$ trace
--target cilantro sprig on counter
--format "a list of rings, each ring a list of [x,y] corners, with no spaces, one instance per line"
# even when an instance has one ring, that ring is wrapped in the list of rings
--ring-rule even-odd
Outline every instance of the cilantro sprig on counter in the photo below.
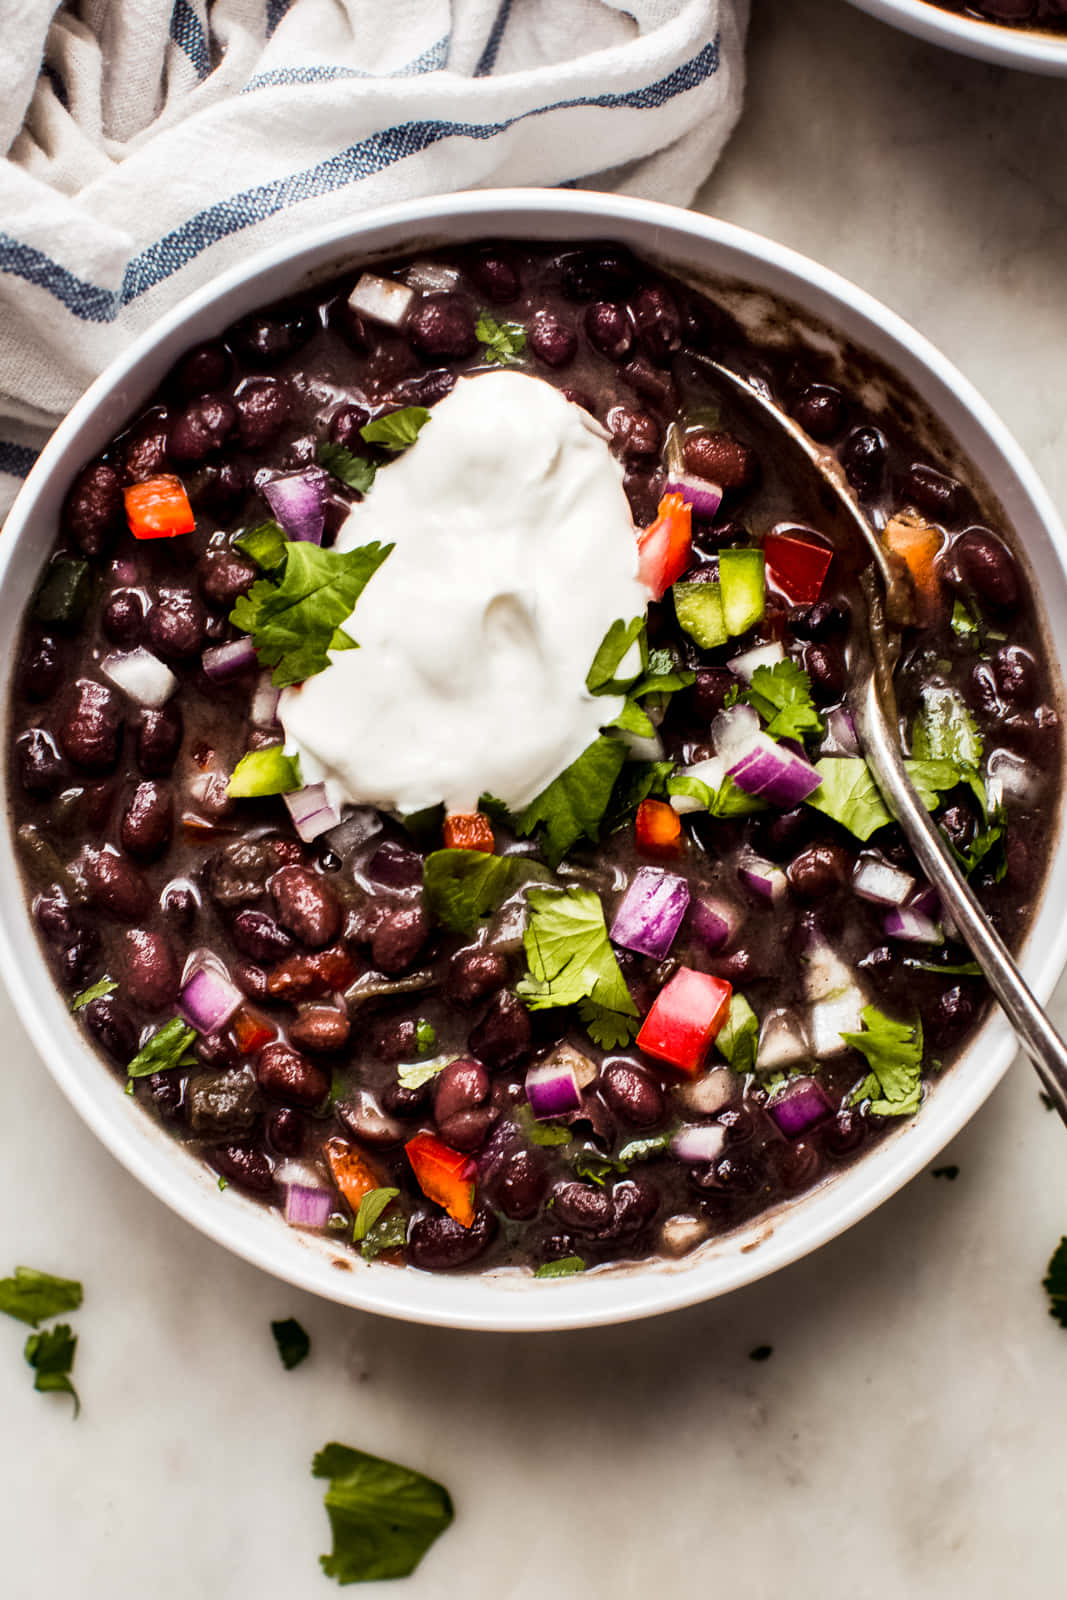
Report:
[[[853,1106],[869,1099],[871,1113],[883,1117],[913,1115],[920,1107],[923,1052],[923,1033],[920,1019],[909,1025],[891,1019],[869,1004],[861,1013],[865,1029],[859,1033],[841,1033],[842,1040],[865,1057],[871,1070],[854,1091],[850,1102]]]
[[[38,1330],[41,1322],[80,1308],[84,1296],[81,1282],[61,1278],[19,1265],[11,1277],[0,1279],[0,1311]],[[68,1324],[62,1323],[27,1336],[24,1347],[24,1358],[34,1372],[34,1389],[41,1393],[57,1392],[70,1394],[74,1401],[74,1417],[80,1413],[80,1401],[70,1376],[77,1347],[77,1338]]]
[[[324,1499],[333,1537],[332,1553],[319,1557],[324,1574],[343,1584],[404,1577],[413,1572],[431,1545],[454,1519],[454,1507],[446,1488],[417,1471],[333,1441],[315,1456],[312,1466],[313,1477],[330,1480]]]
[[[1049,1298],[1049,1314],[1067,1329],[1067,1236],[1061,1240],[1049,1262],[1046,1276],[1042,1281]]]
[[[34,1389],[41,1393],[58,1392],[69,1394],[74,1400],[74,1418],[80,1413],[80,1400],[70,1377],[77,1346],[77,1338],[68,1324],[58,1324],[53,1327],[31,1335],[27,1338],[24,1350],[24,1358],[34,1371]]]
[[[527,896],[531,914],[523,939],[530,974],[519,983],[516,991],[532,1011],[578,1005],[581,1019],[596,1043],[607,1050],[629,1042],[636,1031],[637,1008],[627,988],[608,937],[601,900],[595,892],[571,886],[564,890],[531,889]]]
[[[310,1353],[311,1345],[310,1338],[303,1326],[294,1317],[284,1320],[272,1321],[270,1327],[281,1362],[286,1371],[292,1370],[306,1359]]]

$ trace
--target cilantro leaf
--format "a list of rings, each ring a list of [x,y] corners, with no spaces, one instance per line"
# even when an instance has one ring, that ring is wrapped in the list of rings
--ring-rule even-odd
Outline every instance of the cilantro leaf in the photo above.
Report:
[[[72,999],[70,1003],[70,1012],[75,1013],[96,999],[104,997],[116,991],[119,986],[117,982],[108,976],[104,976]]]
[[[372,487],[376,473],[375,464],[366,457],[358,455],[341,445],[323,441],[319,443],[316,452],[316,460],[334,477],[351,489],[365,496]]]
[[[488,312],[482,311],[476,325],[476,337],[483,346],[483,359],[488,363],[511,364],[517,360],[526,347],[526,332],[520,323],[512,322],[498,323]]]
[[[638,1011],[627,988],[609,940],[600,897],[593,891],[572,886],[562,891],[530,889],[527,898],[531,913],[523,939],[530,973],[515,990],[531,1010],[557,1008],[589,999],[608,1011],[635,1018]]]
[[[248,752],[239,760],[228,782],[226,794],[234,798],[255,798],[295,792],[302,787],[299,757],[285,754],[283,746],[278,744]]]
[[[735,1072],[746,1074],[755,1070],[759,1025],[756,1015],[743,996],[735,992],[732,996],[726,1022],[715,1037],[715,1045]]]
[[[962,773],[977,772],[982,758],[983,741],[974,718],[955,689],[929,684],[922,692],[920,706],[912,731],[912,753],[918,760],[948,761]]]
[[[969,847],[963,852],[950,845],[965,874],[969,876],[999,848],[999,855],[992,873],[995,882],[1001,882],[1007,872],[1007,857],[1003,848],[1005,829],[1005,820],[1002,808],[997,808],[990,817],[988,826],[976,836]]]
[[[368,1231],[360,1246],[361,1254],[365,1260],[372,1260],[385,1251],[403,1247],[406,1243],[408,1220],[402,1210],[388,1210]]]
[[[624,1166],[636,1161],[646,1160],[666,1152],[670,1146],[672,1135],[669,1130],[657,1134],[631,1140],[619,1151],[617,1159]]]
[[[41,1321],[69,1311],[77,1310],[82,1305],[83,1289],[80,1282],[61,1278],[26,1267],[16,1266],[14,1275],[0,1280],[0,1311],[36,1328]]]
[[[1062,1238],[1049,1262],[1046,1275],[1042,1284],[1049,1296],[1049,1312],[1063,1327],[1067,1328],[1067,1238]]]
[[[277,688],[299,683],[321,671],[329,664],[328,651],[357,647],[340,626],[350,616],[364,588],[394,547],[376,542],[347,552],[324,549],[304,541],[287,541],[285,563],[280,580],[260,579],[235,605],[229,616],[235,626],[250,634],[261,663],[274,668],[272,682]]]
[[[400,409],[371,421],[361,428],[360,433],[365,442],[379,445],[394,453],[402,451],[415,442],[421,429],[431,419],[429,410],[419,405]]]
[[[967,961],[956,964],[944,964],[913,958],[905,958],[904,965],[913,970],[923,971],[945,976],[983,977],[982,969],[976,961]]]
[[[423,1060],[413,1063],[403,1063],[398,1066],[397,1073],[400,1086],[406,1089],[417,1089],[437,1076],[455,1057],[445,1055],[429,1060]]]
[[[420,1018],[416,1026],[416,1044],[419,1055],[427,1055],[436,1043],[436,1030],[428,1020]]]
[[[306,1331],[296,1319],[290,1318],[285,1320],[272,1321],[270,1327],[283,1367],[288,1371],[292,1370],[308,1357],[311,1346],[310,1338]]]
[[[850,1101],[851,1106],[870,1099],[872,1113],[881,1116],[913,1115],[920,1107],[923,1040],[921,1020],[910,1025],[901,1023],[887,1017],[875,1007],[868,1005],[861,1013],[865,1026],[862,1033],[841,1033],[841,1039],[866,1057],[871,1070],[867,1077],[854,1091]]]
[[[952,630],[958,639],[976,647],[980,637],[980,622],[973,610],[961,597],[957,597],[954,603],[951,619]]]
[[[586,687],[591,695],[623,694],[643,671],[646,655],[644,639],[645,619],[638,615],[628,623],[619,618],[611,624],[598,648],[586,678]],[[640,658],[637,672],[624,677],[616,676],[618,669],[633,647],[640,644]]]
[[[839,823],[865,842],[878,829],[889,824],[892,819],[869,768],[861,757],[825,757],[814,764],[822,780],[820,786],[805,802]],[[924,804],[929,809],[936,807],[938,793],[955,787],[959,780],[958,772],[950,763],[931,760],[905,761],[905,767]]]
[[[360,1242],[364,1240],[386,1209],[399,1195],[400,1191],[392,1187],[379,1187],[364,1195],[360,1203],[354,1225],[353,1238],[354,1242]]]
[[[34,1387],[37,1392],[60,1392],[70,1394],[74,1401],[74,1418],[79,1415],[80,1401],[69,1375],[72,1369],[78,1339],[68,1324],[58,1324],[52,1328],[28,1336],[24,1349],[25,1359],[35,1371]]]
[[[267,519],[238,535],[234,541],[236,547],[265,571],[272,572],[283,563],[286,553],[286,538],[281,526],[274,519]]]
[[[606,727],[617,728],[641,738],[652,739],[655,735],[655,727],[648,715],[633,698],[627,697],[619,713]]]
[[[772,737],[802,740],[805,734],[822,732],[823,722],[811,698],[811,681],[809,675],[790,659],[784,659],[771,666],[759,666],[753,674],[751,686],[741,694],[740,699],[752,705],[765,721],[767,733]]]
[[[601,1005],[588,998],[579,1002],[579,1016],[591,1038],[601,1049],[610,1050],[621,1048],[632,1042],[638,1030],[639,1023],[637,1018],[624,1015],[618,1011]]]
[[[431,853],[425,860],[423,880],[426,908],[432,921],[448,931],[468,935],[473,934],[480,918],[496,910],[530,865],[519,858],[502,857],[488,852],[458,849],[442,849]]]
[[[626,759],[626,746],[622,741],[601,735],[533,800],[518,817],[516,825],[520,835],[527,836],[540,826],[544,827],[544,854],[554,868],[570,848],[582,837],[597,842],[601,824],[612,797],[612,792]]]
[[[330,1480],[324,1499],[333,1537],[332,1553],[319,1559],[325,1574],[342,1584],[402,1577],[411,1574],[434,1541],[451,1523],[455,1514],[450,1496],[442,1485],[411,1469],[332,1441],[314,1457],[312,1476]]]
[[[728,774],[719,789],[710,793],[709,814],[714,817],[723,818],[741,816],[768,809],[767,803],[754,796],[749,795],[739,788]]]
[[[175,1017],[156,1030],[140,1049],[130,1062],[127,1069],[128,1077],[132,1079],[151,1075],[155,1073],[194,1064],[196,1059],[192,1049],[198,1036],[196,1030],[186,1025],[180,1017]]]
[[[584,1259],[577,1256],[570,1256],[543,1263],[534,1270],[533,1277],[540,1279],[552,1279],[566,1277],[586,1270]]]
[[[608,808],[602,820],[601,831],[607,833],[613,832],[633,821],[641,801],[652,796],[663,798],[668,794],[668,780],[674,768],[674,763],[667,760],[656,762],[626,761],[612,790]]]
[[[640,698],[652,694],[668,694],[691,686],[697,677],[694,671],[678,666],[670,651],[665,649],[655,649],[649,653],[647,667],[630,691],[633,697]]]

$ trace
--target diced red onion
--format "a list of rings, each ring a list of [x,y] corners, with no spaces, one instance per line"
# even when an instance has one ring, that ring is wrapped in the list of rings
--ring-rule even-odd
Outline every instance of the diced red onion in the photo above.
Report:
[[[690,898],[688,884],[684,878],[656,868],[642,867],[636,873],[617,911],[610,930],[611,940],[626,949],[662,960],[669,952],[685,914]]]
[[[250,718],[253,727],[261,730],[274,729],[278,724],[278,712],[281,690],[274,687],[271,681],[271,675],[268,671],[261,676],[252,700]]]
[[[860,857],[852,876],[852,887],[857,896],[873,903],[888,906],[902,905],[915,888],[915,879],[875,853],[864,853]]]
[[[758,668],[764,666],[772,667],[785,659],[785,651],[778,641],[752,648],[731,659],[727,664],[730,671],[747,683],[751,684],[753,676]]]
[[[717,513],[722,500],[722,489],[717,485],[699,477],[682,472],[670,472],[664,491],[665,494],[680,494],[684,502],[698,517],[712,519]]]
[[[926,883],[913,897],[909,906],[928,918],[933,923],[940,923],[945,933],[951,938],[958,938],[958,930],[952,918],[942,905],[940,896],[932,886]]]
[[[394,328],[400,328],[408,317],[416,297],[415,290],[394,280],[383,278],[371,273],[364,273],[349,296],[348,305],[355,312],[371,321]]]
[[[251,637],[246,635],[236,640],[204,650],[202,657],[202,664],[205,674],[214,681],[223,682],[257,666],[257,656]]]
[[[337,826],[341,820],[340,810],[330,801],[324,782],[307,786],[283,797],[297,833],[303,842],[310,842],[326,831]]]
[[[825,724],[825,732],[820,745],[820,755],[854,757],[861,753],[852,713],[846,706],[840,705],[835,707],[827,713]]]
[[[319,1187],[313,1187],[300,1183],[293,1183],[285,1186],[285,1221],[291,1226],[320,1230],[326,1227],[335,1205],[334,1197],[330,1190]]]
[[[725,901],[713,901],[702,897],[691,901],[689,915],[690,926],[711,952],[721,949],[733,937],[741,918],[735,908]]]
[[[710,1163],[719,1159],[725,1147],[726,1137],[725,1129],[715,1122],[682,1126],[671,1139],[671,1152],[679,1161],[693,1164]]]
[[[909,905],[895,906],[887,910],[884,921],[885,932],[890,937],[908,943],[939,945],[944,942],[944,929],[934,918],[936,911],[931,915],[929,898],[924,895],[918,897]],[[937,904],[937,896],[931,890],[927,893],[933,897],[933,904]]]
[[[525,1081],[525,1089],[533,1116],[538,1120],[550,1120],[578,1109],[581,1104],[581,1093],[574,1068],[570,1061],[557,1052],[548,1061],[529,1068]]]
[[[760,730],[759,716],[754,707],[739,703],[717,714],[711,725],[711,737],[716,753],[727,765],[747,748]]]
[[[104,657],[100,664],[100,671],[122,691],[141,705],[153,709],[161,708],[176,690],[178,680],[166,665],[142,646],[127,652],[115,652]]]
[[[790,1083],[768,1107],[769,1113],[783,1134],[791,1138],[797,1137],[828,1116],[831,1111],[831,1105],[818,1083],[812,1078],[802,1078]]]
[[[309,468],[301,472],[276,478],[262,485],[262,492],[279,524],[290,540],[321,544],[324,528],[324,508],[325,472],[320,468]]]
[[[186,1021],[202,1035],[214,1034],[225,1026],[243,1003],[245,996],[230,980],[226,973],[218,967],[207,964],[196,966],[183,985],[178,999],[177,1008]]]
[[[785,873],[777,866],[752,852],[746,851],[739,857],[737,869],[739,880],[758,899],[767,905],[780,903],[786,894],[787,884]]]
[[[728,767],[728,774],[739,789],[786,810],[792,810],[817,789],[822,781],[819,773],[807,761],[783,744],[777,743],[761,731],[746,749],[742,751]]]

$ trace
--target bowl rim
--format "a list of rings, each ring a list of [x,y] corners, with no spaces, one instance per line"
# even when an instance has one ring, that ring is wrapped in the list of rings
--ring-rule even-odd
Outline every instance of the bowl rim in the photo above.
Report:
[[[146,1188],[216,1243],[295,1286],[352,1307],[419,1323],[491,1331],[547,1331],[610,1324],[679,1309],[739,1288],[799,1259],[865,1217],[933,1159],[991,1093],[1015,1055],[1015,1042],[1004,1018],[994,1011],[924,1111],[835,1178],[677,1263],[646,1263],[536,1284],[526,1274],[429,1274],[359,1261],[335,1261],[259,1203],[231,1191],[221,1206],[214,1175],[122,1092],[111,1071],[78,1032],[36,941],[18,878],[11,828],[0,838],[0,893],[7,889],[0,927],[0,959],[12,999],[32,1041],[67,1099],[106,1147]],[[968,380],[920,334],[868,294],[805,256],[730,223],[633,197],[578,191],[494,190],[397,202],[299,235],[253,256],[180,302],[134,341],[91,385],[45,447],[9,514],[0,546],[0,617],[16,576],[40,569],[31,534],[40,502],[57,501],[76,469],[150,393],[136,375],[210,334],[188,327],[237,293],[241,314],[327,274],[320,262],[335,261],[338,269],[419,236],[584,239],[613,234],[671,265],[684,249],[735,261],[725,277],[752,273],[763,292],[795,298],[901,373],[942,418],[946,407],[975,430],[997,467],[990,484],[1033,521],[1046,542],[1067,615],[1067,538],[1048,495],[1017,443]],[[1022,959],[1038,998],[1047,999],[1067,958],[1067,920],[1050,918],[1043,941],[1029,939]],[[1067,842],[1060,827],[1053,862],[1067,884]],[[0,763],[0,796],[7,802],[7,762]],[[9,662],[5,663],[0,695],[8,707]],[[1047,884],[1034,924],[1049,913]],[[290,288],[265,288],[281,271]],[[27,599],[20,597],[13,616],[20,619]]]
[[[932,0],[850,0],[855,7],[906,32],[959,53],[1005,66],[1050,75],[1067,75],[1067,37],[1008,26],[992,20],[984,21],[943,10]]]

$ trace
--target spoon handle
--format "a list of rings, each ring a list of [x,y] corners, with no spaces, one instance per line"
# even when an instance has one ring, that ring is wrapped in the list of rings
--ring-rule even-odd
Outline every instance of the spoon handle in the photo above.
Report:
[[[969,887],[938,828],[913,787],[903,767],[898,742],[885,714],[873,674],[859,682],[853,704],[859,737],[872,774],[888,806],[903,829],[919,863],[973,953],[999,1003],[1035,1067],[1047,1093],[1063,1121],[1067,1124],[1067,1047],[1028,987],[1009,951]]]

